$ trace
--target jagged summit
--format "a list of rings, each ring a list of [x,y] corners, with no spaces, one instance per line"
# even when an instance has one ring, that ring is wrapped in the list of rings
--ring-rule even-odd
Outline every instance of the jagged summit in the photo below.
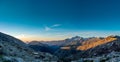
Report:
[[[103,39],[101,39],[92,43],[93,42],[87,43],[89,44],[85,44],[82,46],[77,47],[80,49],[78,50],[83,49],[85,50],[80,53],[75,55],[77,56],[78,55],[85,58],[86,57],[93,57],[97,56],[106,55],[112,52],[120,52],[120,36],[114,35],[115,36],[111,35],[113,36],[109,36]]]
[[[83,39],[83,37],[77,36],[70,38],[73,40],[78,40]]]
[[[115,38],[120,39],[120,36],[118,35],[112,35],[107,37],[111,37]]]
[[[102,37],[103,38],[99,37],[93,37],[85,39],[80,39],[82,40],[76,41],[70,42],[70,43],[61,47],[61,49],[56,52],[60,58],[64,57],[68,58],[72,60],[74,59],[85,58],[90,57],[88,58],[95,56],[102,56],[100,55],[108,54],[114,51],[117,52],[119,52],[120,48],[119,45],[120,47],[120,36],[114,35],[115,36],[111,35],[113,36],[108,36],[104,38]]]
[[[78,50],[85,50],[96,47],[100,45],[104,44],[115,41],[116,40],[120,39],[120,37],[119,36],[115,36],[111,35],[113,36],[109,36],[107,37],[102,39],[100,38],[96,38],[90,39],[82,43],[83,44],[76,49]]]

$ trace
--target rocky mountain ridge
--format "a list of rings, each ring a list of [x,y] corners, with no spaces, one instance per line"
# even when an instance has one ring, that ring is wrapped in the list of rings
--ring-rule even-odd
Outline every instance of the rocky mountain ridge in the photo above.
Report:
[[[47,62],[57,61],[57,57],[56,57],[52,55],[47,53],[37,52],[32,49],[28,47],[28,45],[23,42],[22,41],[11,36],[0,32],[0,62],[45,62],[49,61]]]
[[[118,54],[120,51],[120,36],[112,36],[114,35],[106,37],[105,38],[101,37],[97,37],[85,38],[85,39],[80,37],[80,39],[78,40],[71,40],[71,42],[69,39],[65,39],[70,41],[63,41],[67,43],[65,43],[62,45],[60,47],[54,54],[55,56],[56,54],[58,58],[64,62],[68,62],[73,61],[73,62],[77,62],[81,61],[80,62],[88,61],[92,62],[91,61],[99,62],[103,61],[106,62],[110,62],[110,60],[113,61],[117,61],[115,60],[119,61],[118,59],[120,56],[120,54]],[[94,60],[94,59],[98,59],[99,60]],[[113,54],[112,55],[112,56],[109,55]],[[117,58],[116,56],[117,54]],[[114,57],[115,55],[115,59]]]

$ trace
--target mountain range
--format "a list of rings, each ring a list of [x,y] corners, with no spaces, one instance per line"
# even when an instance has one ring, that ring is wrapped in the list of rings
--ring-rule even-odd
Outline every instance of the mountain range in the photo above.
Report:
[[[119,52],[120,48],[120,36],[114,35],[116,36],[112,35],[111,36],[105,37],[95,37],[85,38],[77,36],[67,39],[59,41],[52,41],[50,42],[46,41],[46,42],[44,41],[40,42],[42,41],[37,41],[35,42],[42,43],[50,46],[48,47],[51,48],[52,48],[53,45],[54,49],[56,47],[58,48],[54,50],[54,54],[53,52],[52,54],[58,57],[60,59],[58,60],[63,60],[65,62],[75,61],[80,59],[83,58],[83,59],[85,58],[91,58],[92,60],[93,61],[94,61],[93,57],[99,57],[103,56],[107,55],[106,56],[112,53],[113,52]],[[102,60],[104,59],[99,59],[99,61]],[[47,51],[48,53],[50,52],[48,51]],[[90,61],[88,59],[86,60]],[[35,49],[37,49],[36,47]]]
[[[119,62],[120,56],[120,36],[114,35],[109,36],[105,37],[95,37],[85,38],[78,36],[77,36],[63,40],[53,41],[32,41],[28,43],[24,43],[24,42],[14,37],[0,32],[0,62]]]

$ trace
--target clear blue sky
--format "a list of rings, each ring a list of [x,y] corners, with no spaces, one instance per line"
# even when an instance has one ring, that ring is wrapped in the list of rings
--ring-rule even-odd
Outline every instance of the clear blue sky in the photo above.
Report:
[[[28,37],[34,39],[42,40],[46,40],[61,39],[77,35],[86,37],[89,36],[100,36],[110,34],[119,34],[120,28],[120,0],[0,0],[0,31],[3,32],[4,32],[17,37]],[[90,33],[91,34],[86,34],[86,33]],[[96,35],[95,33],[96,31],[97,33]],[[101,33],[102,34],[97,34],[99,33]]]

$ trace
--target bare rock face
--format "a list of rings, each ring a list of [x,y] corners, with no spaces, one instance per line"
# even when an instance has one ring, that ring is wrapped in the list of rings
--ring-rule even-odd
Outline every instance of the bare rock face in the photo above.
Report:
[[[64,60],[66,62],[66,60],[71,60],[67,62],[73,61],[71,62],[102,62],[100,61],[105,62],[111,62],[111,61],[115,62],[119,61],[118,59],[120,58],[120,54],[118,54],[120,51],[120,36],[109,36],[105,38],[94,38],[88,39],[84,41],[76,47],[76,51],[77,50],[75,54],[71,54],[71,52],[70,52],[72,49],[73,48],[69,49],[65,50],[67,49],[65,49],[59,52],[61,54],[60,57],[66,53],[66,51],[68,55],[60,60]],[[74,47],[73,49],[75,49]],[[111,55],[112,54],[114,55]]]
[[[87,62],[85,61],[92,62],[119,62],[120,60],[119,61],[120,55],[120,36],[109,36],[105,38],[98,41],[92,42],[90,41],[91,44],[87,45],[91,47],[91,46],[95,46],[95,47],[93,47],[89,49],[86,49],[88,48],[90,47],[88,47],[84,50],[81,50],[81,52],[77,52],[76,54],[66,57],[66,59],[70,59],[74,61],[71,62]],[[84,47],[84,45],[82,45],[80,46]],[[99,44],[99,45],[96,46],[97,45],[95,44]],[[87,41],[86,45],[88,43]],[[99,43],[100,41],[100,44]],[[104,44],[101,44],[102,43]]]
[[[49,54],[44,53],[46,54],[45,55],[41,55],[44,54],[42,52],[38,54],[37,52],[35,55],[35,51],[29,48],[25,43],[20,40],[8,35],[1,33],[0,34],[0,62],[2,61],[2,62],[6,61],[17,62],[41,62],[50,61],[48,62],[52,61],[56,61],[58,59],[54,60],[51,58],[55,57]],[[43,59],[46,58],[47,58],[47,60]],[[39,57],[36,56],[40,55],[39,56]]]
[[[100,45],[99,45],[93,48],[87,49],[89,50],[84,50],[82,55],[81,53],[82,57],[88,57],[99,56],[103,54],[108,54],[112,52],[113,51],[120,52],[120,37],[118,36],[116,36],[112,37],[114,36],[110,36],[106,38],[101,41],[101,42],[105,43]],[[108,41],[109,41],[109,42],[108,43]],[[93,44],[94,44],[94,43],[93,42]]]

